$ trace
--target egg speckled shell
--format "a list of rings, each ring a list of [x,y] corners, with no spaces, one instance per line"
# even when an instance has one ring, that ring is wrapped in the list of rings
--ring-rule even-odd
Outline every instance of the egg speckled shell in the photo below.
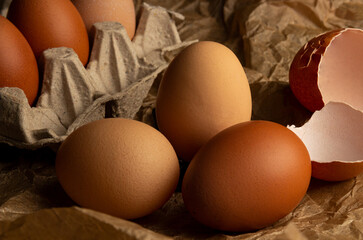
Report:
[[[62,143],[56,157],[56,173],[60,183],[66,192],[75,202],[84,207],[89,208],[126,219],[133,219],[147,215],[161,207],[171,196],[175,190],[179,179],[179,163],[175,152],[168,140],[158,131],[149,125],[135,120],[116,118],[110,118],[92,122],[77,129]]]

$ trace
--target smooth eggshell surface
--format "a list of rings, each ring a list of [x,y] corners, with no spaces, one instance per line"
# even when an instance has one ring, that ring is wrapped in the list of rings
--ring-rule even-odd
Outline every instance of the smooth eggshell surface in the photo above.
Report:
[[[202,41],[191,45],[182,51],[170,64],[165,73],[160,84],[157,97],[156,108],[156,113],[157,123],[160,130],[171,142],[180,158],[186,161],[190,161],[199,148],[217,133],[224,129],[237,123],[250,120],[252,108],[250,88],[243,68],[237,57],[231,50],[219,43],[206,41]]]
[[[91,30],[94,23],[108,21],[118,22],[122,24],[125,28],[131,40],[135,33],[136,23],[135,8],[133,0],[110,0],[106,1],[102,0],[71,0],[76,7],[80,13],[85,23],[88,32],[92,38]]]
[[[115,118],[98,120],[82,126],[72,133],[61,145],[56,158],[56,173],[60,183],[68,195],[79,205],[126,219],[132,219],[141,217],[151,213],[161,207],[171,196],[175,190],[179,179],[179,164],[176,154],[168,140],[158,131],[150,126],[134,120]]]
[[[196,155],[191,162],[183,179],[182,192],[184,202],[191,215],[200,222],[212,228],[227,231],[251,231],[268,226],[290,213],[299,203],[307,191],[311,176],[311,164],[308,152],[302,141],[291,131],[285,127],[275,123],[264,121],[250,121],[235,125],[224,130],[211,139]]]
[[[74,5],[68,0],[54,0],[50,1],[46,0],[13,0],[10,5],[7,17],[23,34],[29,43],[38,61],[43,51],[49,48],[62,47],[67,47],[72,48],[78,55],[84,66],[87,63],[89,54],[89,42],[86,28],[81,16]]]
[[[34,102],[37,95],[39,86],[38,69],[36,60],[31,48],[27,41],[18,29],[9,21],[0,15],[0,83],[0,87],[17,87],[23,90],[31,106]]]
[[[351,162],[343,162],[335,161],[327,163],[321,162],[312,161],[312,177],[323,180],[328,181],[343,181],[351,179],[357,176],[363,172],[363,161],[349,163]]]

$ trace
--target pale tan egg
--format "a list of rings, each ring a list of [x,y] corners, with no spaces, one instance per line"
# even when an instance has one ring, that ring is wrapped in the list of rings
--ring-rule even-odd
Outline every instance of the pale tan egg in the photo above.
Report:
[[[158,131],[145,123],[128,119],[113,118],[99,120],[82,126],[76,130],[63,142],[58,151],[56,159],[56,173],[60,183],[68,195],[80,206],[100,211],[108,214],[127,219],[132,219],[141,217],[151,213],[161,207],[171,196],[175,190],[179,179],[179,163],[175,152],[169,141]]]
[[[237,123],[250,120],[252,108],[249,84],[242,66],[240,62],[233,52],[223,45],[215,42],[203,41],[191,45],[185,49],[171,62],[162,79],[158,92],[156,106],[156,113],[157,123],[160,130],[171,142],[180,158],[186,161],[190,161],[199,148],[217,133],[224,129]]]

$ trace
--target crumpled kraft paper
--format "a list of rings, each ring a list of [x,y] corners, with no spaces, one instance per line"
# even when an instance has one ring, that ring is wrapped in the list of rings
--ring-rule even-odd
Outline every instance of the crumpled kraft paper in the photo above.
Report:
[[[28,237],[28,239],[98,239],[102,238],[145,239],[234,239],[363,239],[363,174],[349,181],[333,183],[312,179],[308,192],[297,208],[290,214],[273,225],[255,232],[247,233],[231,233],[216,231],[203,226],[194,220],[185,209],[180,192],[176,192],[173,196],[161,209],[146,217],[132,221],[127,221],[78,207],[64,193],[55,176],[54,165],[55,153],[47,148],[34,151],[21,150],[0,145],[1,152],[0,171],[0,239],[16,239]],[[331,0],[284,1],[280,0],[248,0],[244,1],[232,0],[221,1],[193,0],[146,0],[149,4],[161,6],[184,15],[185,21],[176,21],[176,25],[182,41],[199,39],[219,41],[232,49],[240,59],[244,66],[250,83],[253,100],[253,118],[275,121],[285,125],[302,126],[312,115],[298,103],[288,86],[288,73],[289,65],[295,53],[311,37],[330,29],[340,27],[363,27],[363,1]],[[158,75],[137,115],[142,121],[155,125],[153,113],[158,84],[161,79]],[[142,0],[136,0],[136,9],[140,8]],[[187,166],[181,165],[183,171]]]
[[[272,226],[252,233],[229,233],[212,230],[201,225],[192,218],[184,207],[180,191],[176,192],[170,200],[159,210],[150,215],[132,222],[99,213],[89,214],[95,212],[76,207],[64,192],[55,177],[54,162],[55,153],[49,149],[38,150],[32,152],[5,147],[1,151],[15,157],[6,161],[2,160],[0,166],[0,193],[0,239],[18,239],[33,236],[28,239],[48,239],[57,235],[57,239],[101,239],[96,236],[110,237],[127,236],[123,239],[161,239],[159,234],[177,239],[336,239],[362,239],[363,189],[363,176],[344,182],[333,183],[312,179],[308,192],[298,207],[290,214]]]

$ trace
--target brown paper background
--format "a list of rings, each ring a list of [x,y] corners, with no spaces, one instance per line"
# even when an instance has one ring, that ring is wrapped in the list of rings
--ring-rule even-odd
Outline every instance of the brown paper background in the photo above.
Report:
[[[346,182],[331,183],[312,179],[308,192],[298,207],[290,214],[272,226],[252,233],[229,233],[216,231],[205,227],[193,220],[184,207],[180,192],[176,192],[163,208],[148,216],[134,221],[127,221],[89,210],[77,207],[66,195],[59,184],[55,175],[54,166],[55,153],[49,148],[33,151],[22,150],[0,145],[0,239],[166,239],[171,238],[182,239],[363,239],[363,174]],[[146,0],[149,4],[158,5],[185,15],[185,21],[176,23],[182,40],[209,40],[221,42],[232,49],[243,63],[250,83],[253,100],[253,119],[262,119],[274,121],[285,125],[290,124],[301,125],[312,115],[298,103],[288,87],[288,73],[289,65],[295,53],[311,37],[330,29],[345,27],[354,27],[363,28],[363,1],[335,0],[310,0],[292,1],[270,0],[261,1],[247,0],[242,1],[232,0],[221,1],[191,0]],[[155,82],[139,113],[137,118],[155,126],[153,111],[159,78]],[[143,1],[136,0],[137,10]],[[184,171],[186,167],[182,162],[181,166]]]

